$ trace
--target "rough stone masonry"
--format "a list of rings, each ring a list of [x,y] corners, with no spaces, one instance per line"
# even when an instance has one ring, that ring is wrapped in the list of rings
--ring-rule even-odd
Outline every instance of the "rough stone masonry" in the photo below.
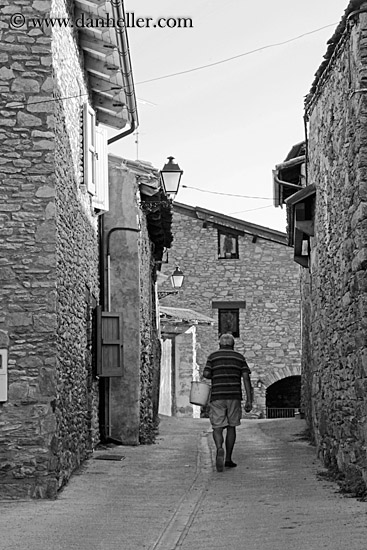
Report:
[[[213,302],[241,302],[245,305],[239,311],[239,336],[236,340],[236,349],[245,354],[250,366],[255,386],[255,396],[254,413],[264,417],[266,401],[266,389],[275,382],[291,376],[300,376],[300,304],[299,267],[293,262],[292,251],[286,244],[285,234],[228,217],[208,210],[175,203],[173,230],[175,237],[167,266],[163,264],[162,269],[166,274],[171,274],[174,266],[179,265],[185,276],[185,282],[178,295],[166,298],[164,304],[190,308],[215,319],[214,326],[197,325],[197,361],[202,370],[208,354],[218,348],[218,310],[213,308]],[[238,231],[239,259],[218,259],[218,234],[219,230]]]
[[[312,89],[306,101],[306,116],[309,121],[308,184],[316,183],[315,237],[311,239],[311,271],[302,270],[303,317],[303,355],[302,359],[307,420],[313,432],[319,453],[327,465],[342,471],[355,487],[367,486],[367,216],[367,97],[366,93],[367,73],[367,2],[350,2],[343,20],[331,40],[326,58],[318,72]]]
[[[8,401],[0,404],[0,495],[5,496],[40,497],[53,496],[90,451],[98,438],[97,409],[97,381],[92,377],[90,343],[91,303],[98,298],[98,249],[97,220],[91,208],[90,198],[82,182],[81,108],[87,92],[75,37],[71,29],[55,29],[48,31],[32,28],[15,30],[9,27],[10,15],[19,11],[26,16],[43,17],[55,9],[60,16],[68,16],[68,3],[61,0],[2,0],[0,4],[0,148],[0,348],[7,348],[9,355]]]

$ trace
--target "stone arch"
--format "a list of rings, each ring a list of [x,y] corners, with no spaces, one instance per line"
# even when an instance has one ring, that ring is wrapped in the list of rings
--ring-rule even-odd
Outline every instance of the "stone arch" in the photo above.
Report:
[[[267,388],[276,382],[288,377],[293,376],[301,376],[301,366],[289,366],[276,368],[273,371],[262,376],[261,379],[265,387]]]

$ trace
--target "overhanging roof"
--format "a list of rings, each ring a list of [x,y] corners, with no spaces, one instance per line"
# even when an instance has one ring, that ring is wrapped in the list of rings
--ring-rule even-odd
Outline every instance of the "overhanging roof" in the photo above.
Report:
[[[150,162],[139,160],[134,161],[127,159],[123,159],[125,166],[138,177],[139,185],[140,192],[144,195],[151,197],[155,195],[161,191],[162,187],[160,181],[160,175],[159,170],[154,167]]]
[[[194,207],[180,203],[174,201],[173,206],[174,211],[202,220],[207,223],[243,234],[247,234],[256,237],[281,244],[287,244],[286,234],[282,232],[235,218],[231,216],[206,209],[198,206]]]
[[[305,141],[303,141],[294,145],[283,162],[276,165],[273,171],[273,202],[275,207],[282,207],[288,198],[302,188],[304,184],[304,176],[303,171],[306,159],[305,156]]]
[[[297,192],[287,199],[286,202],[287,206],[292,206],[298,203],[307,199],[312,196],[316,193],[316,186],[315,184],[311,184]]]
[[[160,306],[160,315],[163,321],[171,321],[177,323],[202,324],[212,324],[216,321],[212,318],[207,316],[190,309],[184,308],[176,308],[172,307]]]
[[[306,115],[308,114],[318,94],[318,90],[322,85],[323,81],[326,76],[335,52],[344,37],[349,23],[352,17],[360,14],[360,10],[365,11],[365,7],[362,7],[366,0],[350,0],[339,23],[336,28],[331,38],[327,42],[327,50],[323,57],[323,60],[317,71],[309,93],[308,94],[305,99],[305,107]]]
[[[84,25],[78,27],[79,44],[84,56],[84,67],[88,80],[89,87],[91,91],[92,105],[96,112],[98,122],[117,129],[122,129],[128,123],[137,127],[138,123],[137,108],[126,28],[121,22],[124,18],[123,0],[115,0],[111,3],[104,0],[75,0],[75,21],[77,17]],[[121,23],[113,27],[113,19]]]

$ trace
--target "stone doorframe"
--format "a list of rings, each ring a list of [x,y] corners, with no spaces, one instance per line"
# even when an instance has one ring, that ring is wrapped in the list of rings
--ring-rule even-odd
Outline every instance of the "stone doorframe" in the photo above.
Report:
[[[301,366],[294,366],[292,367],[285,367],[279,368],[272,372],[261,376],[261,379],[265,387],[267,388],[276,382],[288,377],[295,376],[301,376]]]

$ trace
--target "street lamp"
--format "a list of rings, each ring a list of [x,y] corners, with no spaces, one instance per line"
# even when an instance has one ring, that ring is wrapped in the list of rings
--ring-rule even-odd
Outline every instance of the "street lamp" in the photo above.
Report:
[[[170,156],[168,158],[168,163],[166,163],[160,172],[162,185],[164,191],[166,195],[173,199],[177,194],[179,189],[181,179],[183,172],[177,163],[173,162],[174,157]]]
[[[178,293],[179,289],[181,288],[184,280],[184,275],[183,273],[178,266],[177,266],[175,270],[170,277],[171,282],[172,286],[175,290],[169,291],[158,291],[158,298],[163,298],[169,295],[179,294]]]
[[[140,208],[147,213],[154,212],[163,208],[171,210],[172,206],[172,203],[179,190],[180,183],[183,172],[177,163],[173,162],[174,157],[170,156],[167,162],[159,173],[161,186],[163,193],[150,195],[140,202]],[[161,196],[160,200],[155,200],[155,195]]]
[[[170,277],[173,288],[177,290],[181,288],[184,280],[184,275],[183,273],[178,266],[177,266],[175,270]]]

